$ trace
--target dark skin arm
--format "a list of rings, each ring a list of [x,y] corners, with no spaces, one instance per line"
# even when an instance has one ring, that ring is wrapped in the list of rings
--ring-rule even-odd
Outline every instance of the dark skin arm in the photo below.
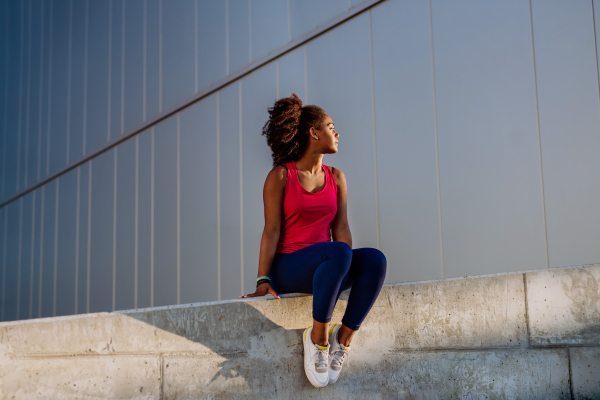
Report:
[[[334,172],[334,176],[336,180],[338,188],[337,199],[337,213],[332,225],[332,240],[335,241],[346,242],[352,249],[352,238],[347,216],[347,185],[344,173],[335,167]]]
[[[263,195],[265,226],[263,231],[260,248],[258,273],[257,277],[262,276],[269,276],[271,266],[275,253],[280,234],[282,206],[287,176],[287,171],[285,167],[281,166],[277,166],[270,171],[266,179],[263,191]],[[255,293],[240,296],[239,298],[259,297],[267,294],[271,294],[278,299],[278,295],[273,289],[269,283],[263,283],[257,287]]]

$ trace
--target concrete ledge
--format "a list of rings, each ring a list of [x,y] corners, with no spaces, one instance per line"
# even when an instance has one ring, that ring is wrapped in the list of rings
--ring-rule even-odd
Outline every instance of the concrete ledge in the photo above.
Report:
[[[319,390],[310,386],[303,373],[301,337],[303,329],[311,324],[312,295],[288,295],[281,300],[266,298],[213,302],[147,309],[0,323],[0,398],[220,398],[408,398],[417,399],[440,398],[600,398],[600,320],[599,265],[402,284],[386,285],[354,341],[350,365],[335,385]],[[333,322],[341,321],[349,293],[344,291],[334,311]]]
[[[534,272],[526,274],[527,290],[527,298],[530,332],[532,345],[585,345],[596,346],[600,345],[600,265],[591,265],[579,267]]]

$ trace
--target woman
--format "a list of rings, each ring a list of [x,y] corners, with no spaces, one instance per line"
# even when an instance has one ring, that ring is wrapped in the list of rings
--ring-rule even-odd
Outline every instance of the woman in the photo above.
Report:
[[[387,263],[382,251],[372,248],[352,249],[352,239],[347,218],[347,187],[343,171],[321,164],[324,154],[338,153],[338,134],[335,130],[333,120],[321,108],[314,105],[303,106],[296,94],[279,100],[269,110],[270,117],[262,130],[272,151],[273,167],[266,179],[263,192],[265,223],[261,244],[256,292],[239,298],[255,297],[270,294],[277,298],[279,293],[313,293],[313,325],[305,330],[303,334],[305,372],[310,382],[316,387],[322,387],[337,380],[349,352],[352,339],[374,303],[384,282]],[[329,327],[332,313],[341,291],[351,288],[346,310],[341,323]]]

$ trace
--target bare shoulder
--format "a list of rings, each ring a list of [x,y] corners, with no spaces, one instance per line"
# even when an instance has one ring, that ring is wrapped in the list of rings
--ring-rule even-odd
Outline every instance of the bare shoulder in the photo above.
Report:
[[[345,176],[342,170],[341,169],[328,166],[333,173],[335,179],[338,186],[344,186],[346,185],[346,181]]]
[[[285,187],[286,182],[287,178],[287,168],[283,165],[278,165],[271,170],[268,174],[266,179],[265,186],[281,187]]]

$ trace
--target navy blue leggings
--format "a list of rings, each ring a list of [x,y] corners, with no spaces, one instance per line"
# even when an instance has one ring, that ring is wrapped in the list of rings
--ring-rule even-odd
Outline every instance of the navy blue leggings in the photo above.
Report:
[[[291,253],[276,253],[270,271],[271,285],[278,294],[291,293],[306,293],[313,294],[313,317],[316,321],[324,323],[330,322],[335,305],[342,291],[351,288],[347,306],[342,322],[346,326],[354,330],[358,330],[374,303],[382,287],[386,274],[387,262],[383,253],[376,248],[365,248],[353,249],[345,242],[332,241],[314,244]]]

